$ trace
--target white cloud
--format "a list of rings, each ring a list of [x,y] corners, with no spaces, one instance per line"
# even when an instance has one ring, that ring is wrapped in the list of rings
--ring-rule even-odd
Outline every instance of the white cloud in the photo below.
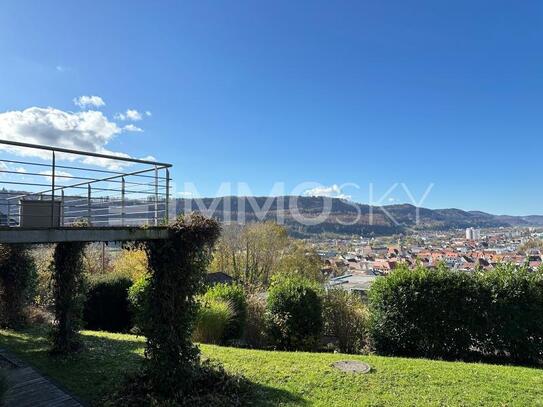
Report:
[[[106,167],[112,170],[119,170],[123,168],[132,165],[128,162],[114,160],[105,158],[95,157],[86,157],[82,162],[89,165],[93,165],[101,167]],[[125,158],[132,158],[127,154],[125,153],[106,151],[105,154],[113,155],[113,156]]]
[[[304,191],[303,194],[305,196],[320,197],[324,196],[325,197],[337,198],[341,199],[350,200],[352,196],[347,195],[342,192],[341,187],[336,184],[334,184],[328,187],[324,186],[320,186]]]
[[[22,167],[18,167],[14,170],[18,173],[22,173],[21,174],[27,173],[27,170],[24,168]]]
[[[155,157],[151,155],[149,155],[139,158],[142,160],[151,161],[155,161],[155,162],[157,161]]]
[[[91,107],[98,107],[106,105],[104,101],[101,97],[97,96],[80,96],[78,97],[73,99],[74,104],[80,107],[80,108]]]
[[[126,114],[128,120],[137,121],[142,120],[142,116],[141,113],[136,110],[127,109]]]
[[[145,112],[145,115],[149,117],[152,116],[152,112],[148,110]]]
[[[128,120],[129,121],[139,121],[143,119],[143,118],[142,114],[138,111],[134,109],[127,109],[125,113],[119,113],[115,115],[115,119],[124,121]]]
[[[107,149],[106,145],[123,130],[115,123],[110,121],[101,111],[85,111],[73,113],[49,107],[48,108],[32,107],[21,111],[11,111],[0,113],[0,139],[79,150],[90,152],[113,155],[123,157],[128,157],[128,155],[120,152],[114,152]],[[0,149],[20,156],[37,157],[47,160],[51,160],[51,153],[44,150],[31,149],[0,145]],[[119,164],[110,160],[93,158],[89,157],[84,162],[101,166],[122,166],[127,164]],[[72,161],[77,159],[75,155],[59,154],[56,158]]]
[[[127,124],[129,125],[125,125],[123,128],[124,131],[133,132],[143,132],[143,129],[132,124]]]

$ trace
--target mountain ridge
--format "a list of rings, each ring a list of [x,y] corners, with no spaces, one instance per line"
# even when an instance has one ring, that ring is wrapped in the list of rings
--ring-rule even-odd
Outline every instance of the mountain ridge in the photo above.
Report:
[[[456,208],[430,209],[406,203],[381,206],[373,206],[337,198],[326,198],[330,203],[329,214],[319,223],[306,225],[298,220],[296,215],[309,219],[315,218],[325,209],[323,197],[295,196],[280,196],[276,197],[262,196],[229,196],[225,197],[192,199],[188,198],[178,198],[176,204],[176,212],[200,211],[224,221],[238,221],[242,215],[244,221],[256,221],[281,219],[293,235],[310,235],[324,233],[374,235],[383,235],[405,233],[410,231],[447,230],[470,227],[483,228],[489,227],[536,226],[543,226],[543,215],[516,216],[508,215],[495,215],[481,211],[467,211]],[[204,210],[214,205],[214,213]],[[297,211],[290,207],[294,199]]]

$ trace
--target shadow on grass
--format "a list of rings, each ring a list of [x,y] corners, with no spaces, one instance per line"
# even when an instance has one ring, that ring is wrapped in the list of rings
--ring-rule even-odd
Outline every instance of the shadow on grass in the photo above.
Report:
[[[96,349],[115,349],[118,353],[122,353],[121,359],[124,359],[124,364],[128,364],[134,367],[135,363],[139,366],[143,359],[143,349],[145,345],[145,341],[143,337],[139,337],[139,339],[116,338],[110,336],[104,337],[98,334],[88,332],[83,335],[87,350],[92,352],[94,346]],[[251,406],[257,406],[270,407],[282,404],[305,406],[309,405],[308,401],[298,395],[289,392],[284,390],[249,381],[249,386],[248,393],[249,399],[247,404]],[[130,352],[132,356],[127,356],[125,352]]]
[[[16,352],[23,353],[43,352],[49,345],[47,338],[37,334],[33,335],[27,334],[26,332],[4,331],[0,334],[0,346],[4,347]]]
[[[81,352],[66,356],[50,356],[49,351],[49,344],[48,335],[50,327],[34,327],[21,331],[3,331],[0,335],[0,346],[11,350],[18,356],[67,387],[77,395],[88,402],[95,402],[120,384],[127,373],[136,371],[143,360],[143,352],[145,345],[145,340],[141,337],[117,337],[109,334],[105,336],[101,334],[87,331],[81,335],[85,346]],[[281,404],[303,406],[309,405],[309,402],[300,396],[281,389],[249,381],[248,398],[248,405],[270,407]]]
[[[311,404],[308,401],[300,396],[289,392],[285,390],[280,389],[252,382],[250,382],[250,396],[251,398],[247,404],[251,406],[273,407],[278,405],[291,404],[299,406],[307,406]]]
[[[116,356],[123,353],[132,354],[136,357],[139,353],[143,358],[143,351],[145,344],[144,339],[135,339],[119,338],[104,336],[87,332],[83,332],[81,336],[83,347],[82,351],[68,356],[49,356],[53,359],[75,358],[88,356],[88,352],[97,352],[98,355],[112,353]],[[15,352],[24,354],[29,353],[48,353],[51,346],[49,336],[51,329],[49,326],[37,326],[18,331],[8,330],[4,330],[0,332],[0,347],[5,347]]]

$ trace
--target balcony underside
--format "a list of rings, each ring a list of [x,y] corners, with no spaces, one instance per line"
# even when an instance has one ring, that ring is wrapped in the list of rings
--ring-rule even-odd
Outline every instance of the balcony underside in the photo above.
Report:
[[[164,239],[168,238],[169,232],[167,227],[81,227],[47,228],[31,229],[15,227],[5,227],[0,229],[0,243],[32,243],[36,244],[45,243],[52,243],[76,241],[85,242],[90,242],[139,241]]]

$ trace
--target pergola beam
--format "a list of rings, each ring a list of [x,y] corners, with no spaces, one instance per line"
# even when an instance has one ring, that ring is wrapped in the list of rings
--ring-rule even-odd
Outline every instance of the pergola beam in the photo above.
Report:
[[[28,229],[4,227],[0,229],[0,243],[26,243],[30,244],[51,243],[67,242],[71,241],[88,242],[137,241],[166,239],[169,235],[168,227],[75,227]]]

